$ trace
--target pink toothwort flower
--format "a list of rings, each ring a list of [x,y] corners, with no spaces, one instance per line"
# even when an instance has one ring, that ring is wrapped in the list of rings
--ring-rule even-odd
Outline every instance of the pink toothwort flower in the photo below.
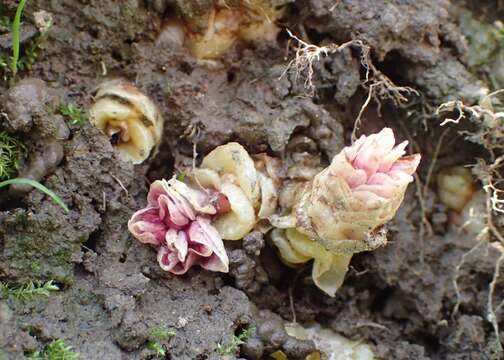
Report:
[[[187,231],[171,229],[167,231],[165,243],[158,249],[158,261],[162,269],[177,274],[184,274],[192,266],[196,264],[208,270],[213,271],[228,272],[228,260],[222,240],[218,232],[211,224],[209,219],[198,217],[190,225]]]
[[[218,193],[194,189],[175,179],[167,181],[163,179],[152,182],[147,198],[148,206],[134,214],[128,223],[128,227],[133,236],[143,243],[147,243],[158,247],[158,261],[164,270],[177,274],[183,274],[193,265],[197,264],[208,270],[228,272],[228,259],[220,236],[215,228],[211,225],[209,217],[220,213],[227,203]]]
[[[298,235],[290,229],[285,232],[286,238],[277,237],[280,252],[289,255],[291,259],[302,262],[314,258],[314,263],[312,276],[316,285],[332,297],[344,281],[352,255],[359,252],[373,250],[387,243],[385,232],[379,231],[380,227],[393,218],[403,199],[408,184],[413,181],[413,174],[419,164],[420,154],[405,156],[406,141],[395,146],[394,132],[387,127],[378,133],[368,136],[361,136],[353,145],[346,147],[334,157],[330,165],[321,172],[305,187],[295,208],[295,226],[297,231],[306,236]]]
[[[296,228],[322,243],[329,251],[350,253],[373,249],[384,243],[370,243],[374,238],[369,236],[373,231],[393,218],[403,199],[408,184],[414,180],[412,176],[420,161],[420,154],[405,156],[406,141],[395,146],[395,139],[392,129],[386,128],[378,133],[367,136],[363,135],[352,145],[345,148],[335,156],[330,165],[315,177],[312,183],[306,188],[296,209]]]
[[[413,180],[412,174],[414,173],[420,161],[420,155],[418,154],[403,157],[408,141],[405,141],[395,146],[395,138],[392,129],[385,128],[378,133],[368,136],[364,135],[359,138],[354,144],[344,149],[345,156],[348,163],[342,163],[339,172],[337,166],[333,168],[333,171],[344,177],[350,187],[354,192],[363,191],[367,191],[384,198],[389,198],[394,195],[398,188],[402,188]],[[351,170],[346,164],[351,164]]]

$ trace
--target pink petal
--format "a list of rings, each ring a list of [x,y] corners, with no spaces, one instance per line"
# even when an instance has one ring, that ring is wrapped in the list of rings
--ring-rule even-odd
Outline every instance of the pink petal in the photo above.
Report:
[[[174,229],[167,230],[166,236],[165,245],[167,249],[176,254],[177,257],[180,262],[184,262],[186,258],[188,250],[188,246],[187,237],[184,231],[178,231]]]
[[[164,178],[163,180],[156,180],[151,184],[147,198],[148,204],[153,207],[160,207],[160,216],[166,223],[169,226],[180,228],[184,226],[189,222],[188,218],[193,220],[195,217],[194,212],[189,203],[183,198],[172,190]]]
[[[177,205],[171,196],[163,195],[158,197],[158,202],[160,210],[160,216],[165,222],[168,226],[180,229],[189,223],[190,219],[187,213],[182,210],[180,206]]]
[[[348,161],[347,157],[340,153],[334,157],[330,167],[330,171],[331,175],[343,178],[351,188],[353,188],[362,184],[366,183],[367,179],[367,175],[365,171],[361,169],[355,169],[352,164]]]
[[[211,255],[206,259],[200,259],[200,266],[208,270],[215,271],[228,272],[228,258],[221,238],[218,232],[211,224],[209,219],[197,217],[196,221],[192,223],[188,231],[190,242],[190,251],[194,249],[196,254],[196,244],[200,245],[198,252],[202,251],[206,254],[209,249]]]
[[[188,250],[188,238],[185,231],[177,231],[172,229],[167,232],[165,245],[160,247],[158,251],[158,263],[162,269],[177,275],[185,274],[195,263],[197,261],[197,257],[193,256]]]
[[[188,237],[185,231],[179,231],[177,235],[176,240],[174,244],[175,249],[177,250],[180,261],[185,261],[183,260],[187,257],[188,251]]]
[[[191,188],[176,179],[172,179],[168,182],[164,180],[159,180],[152,183],[147,198],[149,207],[135,213],[128,223],[128,228],[136,238],[143,242],[159,245],[157,257],[160,267],[164,270],[176,274],[184,274],[194,265],[200,264],[205,269],[216,271],[228,271],[228,259],[222,241],[216,229],[211,226],[209,219],[197,216],[199,214],[213,215],[217,213],[216,207],[211,203],[210,192]]]
[[[355,159],[359,151],[362,146],[366,141],[367,137],[366,135],[362,135],[360,138],[355,141],[355,143],[349,146],[344,148],[344,150],[347,160],[352,163]]]
[[[367,193],[372,193],[380,197],[387,198],[393,197],[396,191],[402,191],[402,187],[413,180],[411,175],[415,172],[420,160],[420,154],[403,157],[408,142],[405,141],[394,147],[395,139],[392,129],[384,128],[378,133],[367,136],[363,135],[352,145],[345,148],[343,152],[336,156],[331,164],[331,175],[343,177],[352,190],[361,192],[363,197]]]
[[[208,257],[212,255],[213,251],[212,247],[204,231],[200,225],[197,221],[192,222],[188,230],[189,243],[190,251],[195,254],[202,257]]]
[[[413,177],[410,175],[401,171],[391,171],[387,173],[377,173],[370,177],[367,183],[359,186],[354,189],[356,191],[366,191],[371,192],[381,197],[386,198],[392,198],[397,191],[403,191],[402,189],[409,183],[413,181]]]
[[[168,181],[168,186],[182,196],[189,204],[193,208],[199,213],[212,215],[216,214],[217,210],[215,208],[210,202],[210,198],[208,193],[204,191],[196,189],[192,189],[184,183],[174,178]]]
[[[392,166],[399,158],[405,154],[405,149],[408,144],[408,141],[405,141],[395,147],[387,154],[381,159],[380,165],[378,171],[381,172],[388,172]]]
[[[397,190],[397,185],[390,184],[390,185],[367,184],[365,184],[356,188],[355,191],[372,193],[380,197],[387,199],[393,197],[393,196]]]
[[[376,173],[370,178],[366,184],[360,186],[355,189],[357,191],[369,191],[374,193],[379,196],[386,198],[391,198],[394,194],[398,186],[397,182],[388,175],[383,173]]]
[[[149,191],[147,197],[148,204],[151,206],[158,206],[158,199],[160,195],[166,195],[167,193],[166,182],[163,180],[155,180],[150,186]]]
[[[343,177],[350,187],[350,188],[354,188],[358,186],[366,183],[368,177],[365,171],[361,169],[355,169],[352,171],[350,171],[346,173]]]
[[[171,272],[180,262],[177,258],[176,254],[175,254],[166,247],[165,246],[161,246],[158,250],[157,259],[160,266],[163,270]]]
[[[187,200],[183,196],[170,186],[168,190],[167,195],[171,200],[184,215],[192,220],[194,220],[195,216],[195,210]]]
[[[128,228],[135,238],[144,243],[148,243],[158,245],[164,241],[166,232],[168,228],[159,216],[159,209],[154,207],[149,207],[136,212],[128,222]]]
[[[419,164],[421,159],[421,155],[419,154],[415,154],[413,155],[409,155],[401,158],[394,163],[390,169],[390,171],[401,171],[409,175],[413,175],[413,174],[416,170]]]
[[[368,177],[374,174],[379,169],[381,161],[387,154],[391,152],[395,143],[395,140],[393,132],[390,128],[385,128],[377,134],[370,135],[360,147],[353,161],[353,167],[365,170]]]

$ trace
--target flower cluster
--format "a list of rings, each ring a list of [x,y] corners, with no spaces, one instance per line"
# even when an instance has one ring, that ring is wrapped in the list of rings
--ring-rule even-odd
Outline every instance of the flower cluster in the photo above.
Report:
[[[367,136],[363,135],[352,145],[345,148],[332,160],[331,165],[315,176],[314,180],[305,190],[296,210],[297,229],[322,243],[326,249],[339,253],[352,253],[374,249],[374,244],[369,243],[369,234],[393,218],[403,199],[408,184],[414,180],[412,176],[420,161],[420,154],[404,156],[407,141],[395,146],[395,138],[391,128],[386,128],[378,133]]]
[[[342,284],[353,253],[373,250],[386,243],[385,232],[380,228],[395,216],[420,160],[420,154],[405,156],[406,141],[396,145],[393,131],[387,127],[378,133],[362,137],[335,156],[329,166],[315,175],[312,180],[301,183],[287,210],[289,215],[281,216],[276,215],[279,200],[278,189],[284,184],[280,174],[280,162],[267,156],[256,156],[256,162],[239,143],[230,143],[217,147],[204,158],[199,168],[193,170],[189,178],[199,188],[193,188],[175,179],[155,181],[151,186],[148,196],[148,207],[135,213],[128,224],[129,229],[138,240],[158,247],[158,262],[164,270],[177,274],[183,274],[196,263],[207,270],[228,272],[228,260],[222,240],[240,240],[254,228],[268,232],[272,226],[262,226],[261,222],[269,221],[274,228],[270,239],[279,250],[282,260],[289,265],[301,264],[314,259],[312,276],[316,285],[331,296]]]
[[[360,137],[354,144],[343,149],[332,161],[331,165],[315,176],[312,182],[307,184],[294,210],[295,219],[291,222],[286,221],[286,232],[276,232],[273,241],[286,261],[292,263],[302,263],[314,259],[312,276],[316,285],[332,296],[343,282],[352,254],[363,251],[373,250],[386,244],[386,237],[377,229],[393,218],[403,199],[408,184],[414,180],[412,176],[420,161],[420,154],[405,156],[406,141],[396,146],[392,129],[386,128],[378,133]]]
[[[128,223],[129,231],[140,241],[158,247],[158,261],[162,269],[175,274],[185,274],[192,265],[199,265],[207,270],[228,272],[228,258],[221,237],[217,231],[211,224],[211,217],[226,211],[228,206],[224,197],[220,194],[210,190],[206,191],[193,189],[177,179],[163,180],[156,181],[151,185],[147,199],[148,206],[134,214]]]

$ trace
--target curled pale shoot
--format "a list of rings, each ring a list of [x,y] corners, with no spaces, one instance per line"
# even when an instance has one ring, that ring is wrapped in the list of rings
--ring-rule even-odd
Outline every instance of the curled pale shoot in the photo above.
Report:
[[[259,220],[268,219],[275,214],[278,200],[278,192],[277,185],[280,180],[276,175],[278,161],[264,154],[258,155],[259,159],[254,161],[243,146],[235,142],[231,142],[217,147],[206,156],[201,163],[201,167],[193,170],[192,175],[193,181],[205,189],[215,189],[221,192],[227,199],[230,205],[230,211],[216,218],[214,224],[224,240],[240,240],[251,231]]]
[[[223,145],[219,146],[208,154],[203,160],[201,164],[201,168],[196,170],[194,174],[199,183],[205,186],[213,187],[222,192],[227,198],[230,204],[231,210],[227,213],[219,217],[214,223],[224,240],[237,240],[243,238],[247,233],[251,231],[257,221],[255,213],[255,207],[258,203],[260,199],[260,184],[258,174],[255,168],[254,162],[243,146],[234,142]]]
[[[273,243],[278,249],[282,260],[289,266],[293,266],[305,263],[313,258],[312,277],[315,284],[328,295],[333,296],[337,290],[342,285],[352,254],[336,254],[327,250],[319,243],[311,239],[306,235],[301,233],[295,229],[291,228],[286,230],[280,229],[274,229],[271,236]]]
[[[208,22],[204,32],[194,32],[190,30],[193,24],[187,23],[185,41],[189,49],[194,56],[199,59],[215,59],[221,57],[235,45],[238,41],[274,41],[279,31],[274,21],[280,17],[283,11],[274,7],[270,4],[259,2],[247,2],[234,6],[227,6],[227,4],[218,3],[215,7],[210,10],[208,14]]]
[[[138,164],[146,160],[156,147],[160,141],[163,129],[163,120],[156,106],[152,100],[131,84],[120,80],[112,80],[100,85],[95,96],[95,101],[89,112],[90,116],[90,122],[105,133],[109,138],[112,145],[122,160]]]

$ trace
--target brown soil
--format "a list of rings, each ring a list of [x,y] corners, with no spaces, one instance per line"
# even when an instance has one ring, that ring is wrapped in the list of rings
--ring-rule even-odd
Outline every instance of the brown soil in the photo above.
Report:
[[[457,314],[453,313],[457,298],[453,283],[456,268],[465,252],[475,246],[474,236],[460,231],[451,214],[437,199],[433,183],[424,194],[425,213],[433,228],[431,233],[422,223],[422,213],[414,183],[410,187],[403,205],[389,227],[389,245],[379,250],[354,256],[344,286],[330,299],[312,284],[308,268],[294,270],[283,266],[266,240],[256,233],[239,243],[226,244],[230,259],[230,275],[210,273],[198,268],[183,276],[172,276],[158,268],[155,251],[132,239],[125,224],[133,212],[144,205],[149,180],[171,177],[178,167],[192,163],[194,141],[200,157],[216,146],[232,140],[242,143],[251,153],[266,152],[279,157],[288,157],[288,144],[293,135],[303,134],[314,140],[325,162],[349,142],[353,123],[368,93],[358,47],[327,56],[315,65],[316,97],[307,97],[302,83],[292,73],[280,78],[291,56],[286,54],[288,35],[282,30],[276,42],[240,44],[220,60],[198,62],[183,48],[173,46],[161,37],[164,23],[176,13],[187,18],[212,1],[144,0],[32,0],[25,12],[26,31],[32,31],[33,12],[42,9],[54,15],[54,25],[32,69],[19,73],[17,84],[0,86],[1,126],[25,140],[31,154],[24,171],[39,159],[37,171],[43,183],[62,197],[72,211],[67,215],[42,193],[17,189],[0,191],[0,280],[11,283],[56,279],[63,291],[31,301],[0,300],[0,359],[22,359],[27,352],[42,348],[52,339],[61,338],[85,359],[154,359],[146,347],[149,330],[160,325],[175,330],[177,335],[161,343],[167,350],[166,359],[218,359],[217,344],[226,342],[239,330],[255,324],[259,330],[236,357],[257,359],[281,348],[293,359],[303,358],[313,345],[293,342],[280,327],[281,319],[291,321],[293,316],[288,294],[291,289],[297,322],[316,320],[346,336],[370,343],[379,359],[497,359],[503,356],[496,346],[496,335],[487,317],[487,297],[499,252],[485,244],[468,256],[457,277],[462,300]],[[397,85],[414,87],[420,95],[399,106],[391,101],[371,102],[362,119],[361,133],[375,131],[386,125],[395,129],[401,138],[413,137],[423,156],[420,178],[424,180],[442,129],[433,114],[437,104],[458,98],[469,104],[477,102],[484,79],[467,66],[468,48],[457,22],[460,6],[466,6],[479,21],[494,22],[500,1],[471,2],[452,4],[447,0],[306,0],[289,2],[281,24],[315,44],[341,43],[358,38],[370,46],[373,65]],[[88,110],[94,88],[103,80],[120,77],[133,82],[155,100],[165,119],[164,139],[156,156],[143,165],[135,166],[119,161],[105,135],[90,125],[66,125],[55,109],[61,98]],[[452,130],[445,139],[436,167],[471,163],[487,153]],[[504,282],[496,282],[495,303],[502,301]],[[18,2],[3,0],[10,15]],[[187,129],[199,129],[191,139],[183,135]],[[495,315],[504,326],[502,310]]]

